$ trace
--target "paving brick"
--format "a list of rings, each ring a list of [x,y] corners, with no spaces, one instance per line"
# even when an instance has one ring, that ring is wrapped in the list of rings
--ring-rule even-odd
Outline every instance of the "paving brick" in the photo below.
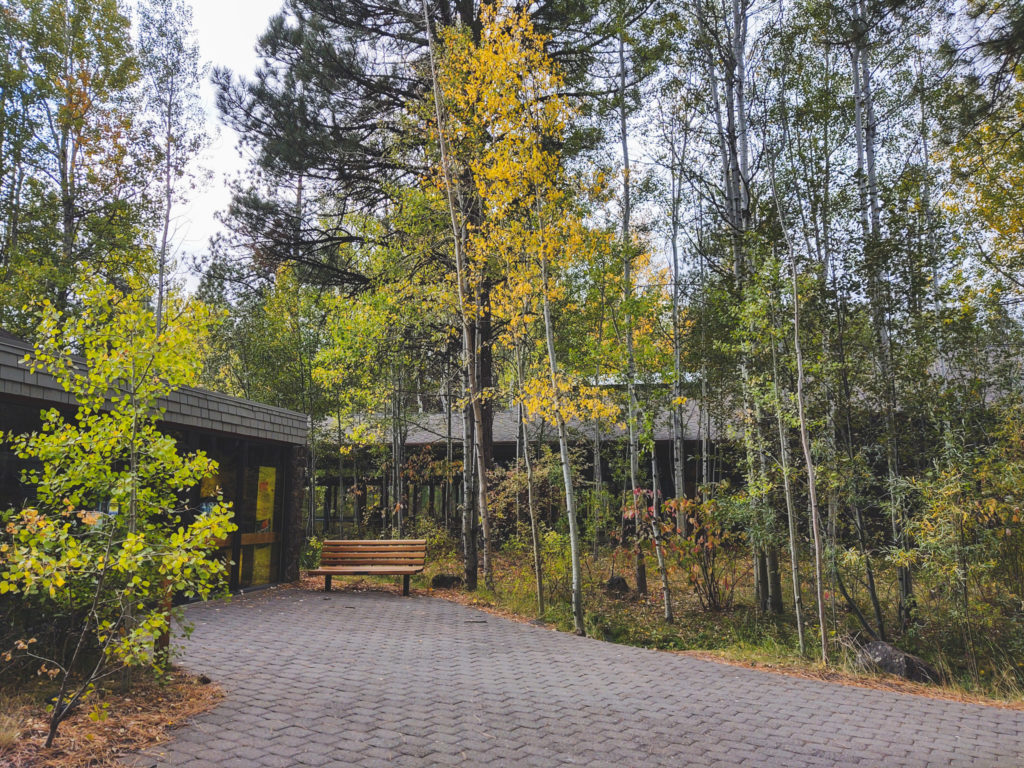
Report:
[[[136,765],[169,767],[246,765],[252,768],[410,766],[584,766],[598,768],[692,766],[823,767],[1024,766],[1024,717],[1018,712],[787,677],[675,655],[613,645],[512,622],[441,600],[369,592],[322,594],[284,588],[187,608],[195,632],[181,644],[183,667],[215,679],[227,693],[223,703],[179,730],[169,744],[134,758]]]

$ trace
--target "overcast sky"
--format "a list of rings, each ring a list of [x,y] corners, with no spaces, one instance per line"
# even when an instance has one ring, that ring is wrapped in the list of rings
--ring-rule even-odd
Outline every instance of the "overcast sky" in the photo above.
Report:
[[[283,0],[191,0],[194,13],[194,22],[203,59],[214,66],[226,66],[236,73],[247,75],[254,71],[259,62],[254,50],[256,40],[266,28],[269,17],[282,9]],[[245,163],[236,150],[237,134],[219,122],[214,102],[214,91],[208,81],[203,88],[203,101],[207,111],[208,129],[213,139],[212,145],[201,159],[201,165],[211,170],[214,174],[204,190],[193,193],[190,203],[177,211],[178,250],[188,254],[205,254],[207,241],[220,229],[214,215],[226,207],[229,201],[226,180],[244,168]]]

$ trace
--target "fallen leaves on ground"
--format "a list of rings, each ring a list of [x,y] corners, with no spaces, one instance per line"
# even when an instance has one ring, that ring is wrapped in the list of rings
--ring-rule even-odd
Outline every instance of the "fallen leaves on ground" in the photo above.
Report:
[[[77,708],[61,725],[53,749],[44,749],[49,715],[39,703],[28,703],[22,696],[20,707],[12,714],[19,721],[18,736],[12,747],[0,751],[0,764],[6,768],[98,768],[121,766],[119,758],[169,740],[171,730],[194,716],[210,709],[223,697],[221,690],[203,677],[194,677],[175,670],[167,683],[136,682],[127,693],[109,689],[101,691],[90,701]],[[89,714],[101,710],[105,715],[95,722]]]

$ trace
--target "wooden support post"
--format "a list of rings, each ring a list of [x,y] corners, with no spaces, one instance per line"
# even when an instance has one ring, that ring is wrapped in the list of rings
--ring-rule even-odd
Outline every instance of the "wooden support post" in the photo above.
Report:
[[[403,596],[408,596],[410,588],[410,575],[407,574],[403,576],[403,590],[402,592]]]
[[[332,583],[332,575],[328,574],[324,577],[325,588],[325,592],[330,592]]]

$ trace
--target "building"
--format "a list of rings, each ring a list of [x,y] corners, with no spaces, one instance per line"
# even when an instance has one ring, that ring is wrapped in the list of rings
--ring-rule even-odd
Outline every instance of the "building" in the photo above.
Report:
[[[177,439],[181,451],[202,450],[219,463],[219,473],[188,493],[187,508],[197,511],[213,500],[219,488],[225,500],[233,504],[238,531],[225,543],[224,555],[231,558],[230,583],[232,590],[297,579],[303,536],[302,512],[306,478],[306,458],[310,424],[304,414],[199,389],[183,387],[161,403],[166,412],[159,426]],[[39,429],[41,411],[55,407],[71,417],[76,403],[53,378],[43,373],[32,374],[22,361],[32,350],[32,345],[0,331],[0,431],[21,433]],[[0,445],[0,510],[31,503],[31,490],[19,483],[23,463]]]
[[[353,452],[339,462],[336,458],[338,444],[325,444],[320,453],[331,457],[320,462],[317,473],[318,501],[313,521],[315,530],[339,532],[345,523],[381,518],[395,508],[392,474],[380,466],[389,462],[393,448],[382,440],[376,444]],[[692,399],[685,404],[682,415],[684,487],[677,492],[674,475],[674,452],[671,413],[661,413],[653,426],[654,463],[650,451],[643,451],[641,471],[642,484],[649,488],[656,463],[658,489],[663,499],[679,495],[694,496],[702,474],[701,460],[708,450],[708,439],[716,434],[706,423],[707,416]],[[404,461],[425,456],[440,460],[449,456],[457,462],[462,461],[463,415],[459,410],[448,413],[409,413],[399,429],[403,437]],[[459,477],[447,482],[435,478],[419,479],[408,478],[403,484],[403,505],[407,519],[415,519],[421,510],[443,519],[448,524],[455,525],[455,510],[461,502],[462,487]],[[512,466],[522,451],[518,410],[511,408],[494,411],[492,429],[492,458],[495,466]],[[628,449],[628,435],[622,426],[605,427],[601,434],[602,476],[605,489],[616,495],[626,490],[621,478],[616,479],[612,462],[623,465]],[[575,449],[583,454],[583,476],[593,478],[593,427],[569,424],[570,439]],[[542,443],[557,453],[557,429],[534,418],[525,427],[532,447]],[[337,434],[337,424],[329,422],[325,434]],[[591,486],[585,481],[580,490]]]

